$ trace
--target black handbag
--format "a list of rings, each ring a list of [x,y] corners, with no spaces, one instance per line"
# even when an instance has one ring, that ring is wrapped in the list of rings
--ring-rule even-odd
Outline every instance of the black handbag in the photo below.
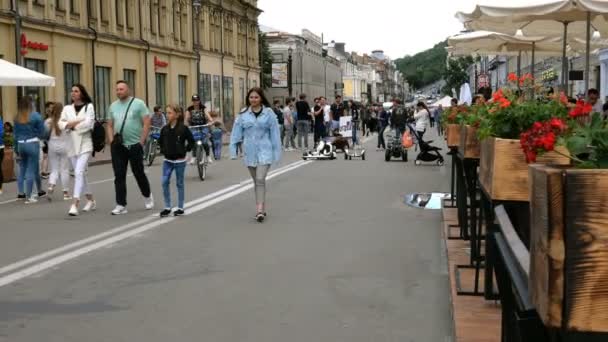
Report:
[[[120,132],[115,134],[112,143],[112,145],[116,146],[120,146],[123,145],[123,139],[122,135],[129,110],[134,99],[135,98],[132,98],[129,103],[122,121]]]

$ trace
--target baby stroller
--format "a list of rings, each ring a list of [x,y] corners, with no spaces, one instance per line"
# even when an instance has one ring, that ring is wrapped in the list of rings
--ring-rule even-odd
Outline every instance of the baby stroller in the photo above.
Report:
[[[426,141],[422,140],[418,133],[412,125],[408,123],[407,126],[413,136],[416,140],[419,147],[420,151],[415,160],[415,165],[419,166],[424,162],[436,162],[440,166],[444,166],[444,157],[438,152],[442,149],[431,145],[434,141]]]

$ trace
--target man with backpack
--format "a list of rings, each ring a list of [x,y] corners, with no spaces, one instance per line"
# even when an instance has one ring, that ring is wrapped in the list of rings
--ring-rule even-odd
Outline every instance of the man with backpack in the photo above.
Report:
[[[390,120],[391,129],[393,129],[399,138],[405,132],[407,117],[406,109],[403,107],[398,99],[393,99],[393,105],[391,113]]]
[[[107,126],[112,155],[112,165],[115,176],[116,208],[112,211],[112,215],[121,215],[127,213],[127,191],[126,180],[128,163],[132,164],[131,169],[145,201],[144,205],[146,210],[154,209],[154,201],[147,176],[144,171],[143,159],[144,155],[144,145],[148,137],[151,123],[150,113],[144,101],[131,96],[129,84],[125,81],[121,80],[116,83],[116,94],[119,99],[109,106],[109,118]]]
[[[273,111],[275,112],[278,121],[281,138],[281,142],[283,141],[285,136],[284,123],[284,117],[283,112],[281,106],[280,108],[281,102],[278,100],[274,100],[273,105]]]

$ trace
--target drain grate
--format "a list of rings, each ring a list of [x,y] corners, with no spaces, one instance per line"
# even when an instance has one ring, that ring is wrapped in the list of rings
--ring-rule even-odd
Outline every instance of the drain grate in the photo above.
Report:
[[[404,203],[407,205],[415,208],[431,210],[439,210],[443,208],[442,204],[444,200],[452,198],[449,193],[442,193],[434,192],[432,193],[415,193],[409,194],[404,197]]]

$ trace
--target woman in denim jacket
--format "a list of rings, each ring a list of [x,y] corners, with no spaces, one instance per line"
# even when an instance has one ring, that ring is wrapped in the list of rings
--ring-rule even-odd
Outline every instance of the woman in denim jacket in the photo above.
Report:
[[[247,107],[237,118],[233,126],[230,144],[231,159],[237,159],[236,147],[241,141],[244,153],[244,163],[248,168],[254,182],[257,214],[255,218],[259,222],[263,222],[266,216],[265,205],[266,188],[265,184],[267,175],[271,165],[279,161],[281,157],[281,145],[280,132],[277,118],[261,88],[253,88],[248,92],[246,100]]]
[[[44,124],[41,115],[33,110],[32,99],[28,96],[23,96],[18,103],[18,114],[15,120],[14,131],[14,135],[18,153],[21,159],[19,165],[21,175],[21,179],[25,179],[26,187],[25,192],[26,204],[37,203],[37,198],[31,195],[35,181],[40,195],[41,192],[39,166],[40,140],[44,134]]]

